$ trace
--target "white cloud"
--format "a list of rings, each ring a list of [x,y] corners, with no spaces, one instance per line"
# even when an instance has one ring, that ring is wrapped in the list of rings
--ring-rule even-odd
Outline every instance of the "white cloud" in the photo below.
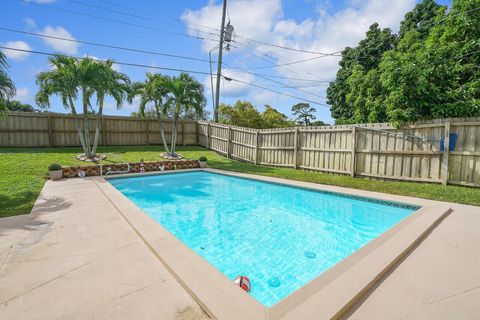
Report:
[[[237,0],[233,0],[229,2],[229,11],[232,22],[238,32],[247,37],[251,37],[260,40],[267,40],[273,23],[283,16],[282,6],[280,0],[253,0],[249,1]],[[194,29],[198,29],[197,25],[200,25],[218,29],[220,23],[221,11],[221,5],[217,5],[213,0],[208,5],[196,11],[187,10],[182,16],[182,20]],[[215,42],[205,41],[203,48],[206,52],[215,46]],[[197,35],[196,31],[189,30],[190,33]],[[206,36],[204,33],[200,35]],[[209,36],[211,39],[213,36]]]
[[[78,50],[79,44],[75,42],[68,41],[49,38],[42,38],[45,44],[51,47],[55,50],[62,53],[69,54],[76,54]],[[76,40],[66,29],[61,26],[54,27],[49,25],[40,32],[44,35],[58,37]]]
[[[37,26],[36,21],[31,18],[24,18],[23,21],[25,24],[27,28],[31,29],[35,29]]]
[[[30,91],[28,88],[24,87],[20,88],[17,88],[16,90],[16,94],[14,98],[14,100],[17,100],[21,102],[24,102],[30,99],[31,98]]]
[[[140,98],[136,97],[135,97],[130,105],[127,101],[125,101],[120,110],[128,111],[129,113],[138,111],[139,104],[140,102]],[[116,103],[111,97],[107,97],[105,102],[104,105],[105,112],[109,112],[115,114],[116,112],[117,114],[119,109],[117,109]]]
[[[42,4],[47,3],[52,3],[56,1],[57,0],[31,0],[29,1]]]
[[[283,18],[282,0],[230,0],[229,7],[231,21],[237,33],[235,46],[247,50],[232,49],[232,53],[238,52],[241,56],[240,60],[251,62],[255,55],[265,59],[264,53],[274,58],[271,64],[279,64],[316,57],[312,54],[285,50],[252,42],[239,37],[238,35],[263,42],[310,51],[331,53],[341,50],[347,46],[356,46],[360,40],[364,38],[369,26],[374,22],[378,22],[382,28],[388,27],[398,32],[400,22],[406,13],[415,6],[416,0],[350,0],[344,9],[332,13],[328,10],[331,5],[327,2],[322,6],[318,6],[316,15],[303,21],[297,21]],[[256,70],[260,73],[275,73],[284,77],[323,80],[333,80],[338,69],[339,57],[333,57],[329,56],[285,67],[275,67],[270,69]],[[220,22],[221,12],[221,3],[210,0],[209,4],[196,11],[187,11],[182,15],[182,19],[190,28],[196,28],[201,25],[217,28]],[[251,87],[250,94],[256,104],[264,104],[271,96]],[[301,92],[291,91],[294,95],[322,102],[325,100]],[[326,86],[306,90],[319,95],[325,95]],[[203,50],[208,52],[215,44],[209,41],[203,41]],[[293,86],[305,85],[305,82],[278,79]],[[249,90],[243,87],[232,91],[247,95]],[[201,35],[195,31],[188,29],[191,34]],[[262,65],[267,66],[269,62],[261,61]],[[269,84],[262,79],[261,84]],[[209,80],[205,84],[209,86]]]
[[[7,49],[2,49],[2,51],[5,55],[7,58],[17,60],[23,60],[31,54],[28,52],[11,50]],[[6,47],[7,47],[24,50],[30,50],[32,49],[29,44],[23,41],[10,41],[2,44]]]

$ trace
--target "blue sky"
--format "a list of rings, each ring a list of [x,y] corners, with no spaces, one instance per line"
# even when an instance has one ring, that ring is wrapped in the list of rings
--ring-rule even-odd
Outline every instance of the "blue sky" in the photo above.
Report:
[[[245,38],[267,43],[317,52],[335,52],[348,45],[353,46],[360,40],[370,24],[376,21],[397,31],[404,14],[414,7],[416,0],[229,0],[229,17],[236,30],[234,48],[224,56],[226,64],[224,74],[233,78],[320,103],[316,106],[317,118],[331,123],[330,113],[324,99],[326,87],[324,81],[332,80],[337,69],[338,57],[328,57],[283,67],[274,67],[279,64],[316,57],[318,55],[281,49],[251,41]],[[208,59],[208,51],[216,45],[212,40],[220,22],[220,1],[188,1],[184,0],[168,1],[140,0],[135,2],[124,0],[30,0],[33,4],[15,0],[3,0],[0,15],[0,27],[108,44],[204,59]],[[102,59],[111,58],[117,61],[153,66],[168,67],[209,72],[208,63],[104,48],[56,40],[50,41],[40,38],[0,30],[0,45],[49,52],[57,52],[79,56],[89,55]],[[34,54],[22,54],[5,50],[10,65],[9,72],[17,87],[17,98],[23,102],[33,104],[37,89],[34,78],[37,73],[48,69],[47,57]],[[290,116],[290,107],[301,100],[284,96],[249,85],[236,82],[222,82],[221,102],[232,103],[239,99],[252,101],[261,110],[266,103]],[[121,65],[119,70],[128,74],[133,81],[143,80],[146,72],[157,71],[151,68],[138,68]],[[105,113],[112,114],[129,114],[136,109],[136,104],[128,105],[118,112],[110,102]],[[197,79],[205,84],[209,111],[212,107],[209,76],[196,75]],[[70,10],[124,22],[117,23],[61,10]],[[52,99],[51,111],[64,112],[58,99]],[[165,74],[174,75],[178,72],[159,71]],[[283,84],[298,88],[288,90]],[[144,27],[129,25],[136,24]]]

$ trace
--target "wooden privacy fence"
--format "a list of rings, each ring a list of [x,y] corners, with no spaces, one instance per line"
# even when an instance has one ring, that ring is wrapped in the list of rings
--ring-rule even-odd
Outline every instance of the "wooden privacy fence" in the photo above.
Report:
[[[325,127],[304,127],[258,130],[204,122],[199,122],[199,144],[232,158],[256,164],[296,168],[363,177],[462,185],[480,187],[480,118],[455,118],[429,121],[406,126],[398,130],[387,124],[352,125]]]
[[[296,168],[364,177],[463,185],[480,187],[480,118],[455,118],[429,121],[406,126],[398,130],[386,124],[349,125],[326,127],[305,127],[259,130],[204,122],[188,121],[181,121],[178,128],[178,145],[201,145],[236,159],[256,164]],[[7,118],[0,121],[0,147],[46,147],[80,146],[73,116],[59,114],[10,112]],[[157,120],[114,116],[104,116],[100,145],[162,145],[159,124]],[[170,142],[172,126],[170,121],[165,121],[166,139]],[[93,135],[95,128],[96,120],[95,116],[90,116],[90,129]]]
[[[75,126],[75,117],[70,115],[41,113],[9,112],[8,118],[0,120],[0,147],[56,147],[81,146]],[[99,144],[104,146],[121,145],[161,145],[160,129],[158,121],[154,119],[147,119],[113,116],[103,116],[101,133]],[[178,128],[177,145],[197,145],[197,123],[193,121],[180,121]],[[167,141],[171,140],[172,123],[168,121],[164,121]],[[95,131],[96,118],[93,114],[90,118],[90,131],[93,135]]]

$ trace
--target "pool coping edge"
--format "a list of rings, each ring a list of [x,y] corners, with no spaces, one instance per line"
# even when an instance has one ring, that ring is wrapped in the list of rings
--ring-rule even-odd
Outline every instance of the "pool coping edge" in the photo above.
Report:
[[[149,248],[199,304],[209,316],[221,319],[253,319],[308,318],[314,315],[318,318],[335,318],[346,314],[370,290],[405,258],[451,211],[447,204],[429,200],[369,192],[361,190],[315,184],[283,179],[211,169],[191,169],[178,171],[157,172],[150,174],[140,174],[118,175],[110,178],[131,177],[199,171],[203,171],[267,182],[271,182],[321,191],[339,193],[391,202],[406,203],[422,207],[389,230],[273,306],[269,308],[262,305],[256,300],[237,287],[223,274],[151,218],[112,185],[99,177],[94,180],[99,188]],[[192,265],[197,267],[192,271]]]

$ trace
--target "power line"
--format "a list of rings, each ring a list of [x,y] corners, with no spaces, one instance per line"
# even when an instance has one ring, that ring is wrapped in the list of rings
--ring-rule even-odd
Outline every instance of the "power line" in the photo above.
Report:
[[[268,91],[276,93],[280,95],[286,96],[292,98],[297,99],[301,101],[307,102],[322,106],[329,108],[331,108],[329,106],[319,102],[307,99],[302,98],[286,93],[281,92],[262,86],[258,85],[245,81],[229,77],[224,76],[222,75],[223,78],[228,81],[233,81],[245,84],[259,88]]]
[[[77,11],[68,9],[61,8],[44,3],[39,3],[28,0],[18,0],[18,1],[33,5],[45,7],[51,9],[69,13],[82,16],[85,16],[97,19],[111,22],[121,24],[137,27],[149,30],[157,31],[167,33],[174,34],[179,36],[193,38],[199,40],[204,40],[208,41],[217,42],[218,41],[213,39],[197,36],[195,36],[184,33],[168,30],[158,28],[120,20],[105,17],[91,14]]]
[[[251,42],[268,46],[282,49],[287,50],[298,52],[313,54],[324,56],[331,56],[336,54],[334,53],[326,53],[314,51],[305,50],[278,45],[265,42],[257,40],[244,37],[236,33],[236,36],[248,42]]]
[[[285,86],[285,87],[299,91],[319,98],[323,98],[324,99],[326,97],[301,89],[303,88],[297,88],[276,80],[270,79],[266,77],[249,71],[245,69],[235,67],[231,67],[227,64],[225,63],[226,66],[232,69],[239,70],[249,74],[252,75],[256,76],[268,81]]]
[[[328,84],[332,81],[323,80],[305,79],[301,78],[287,77],[271,75],[263,74],[258,74],[266,77],[275,78],[289,80],[307,82],[309,82],[323,84]]]
[[[210,73],[206,72],[174,68],[164,67],[150,66],[141,64],[113,61],[114,64],[122,65],[126,66],[147,68],[152,69],[165,70],[170,71],[185,72],[194,74],[209,75]],[[226,81],[234,81],[256,87],[265,90],[276,93],[280,95],[286,96],[307,102],[323,106],[328,107],[327,105],[311,100],[302,98],[296,96],[270,89],[266,87],[240,80],[228,77],[222,76]],[[50,53],[41,51],[21,49],[3,46],[0,46],[0,49],[11,50],[15,51],[42,55],[47,56],[64,56],[73,58],[77,60],[81,60],[87,57],[78,57],[66,55]],[[105,60],[90,58],[91,59],[98,62],[105,62]]]
[[[163,67],[153,66],[135,63],[121,62],[112,60],[112,63],[119,65],[129,66],[134,67],[140,67],[144,68],[162,70],[182,72],[190,73],[195,74],[208,75],[211,73],[201,71],[181,69],[177,68]],[[82,60],[88,57],[77,57],[68,55],[51,53],[40,51],[15,48],[3,46],[0,46],[0,49],[11,50],[19,52],[22,52],[42,55],[47,56],[63,56],[73,58],[77,60]],[[106,60],[99,59],[93,58],[89,58],[98,62],[106,62]]]
[[[76,40],[68,38],[53,36],[46,35],[37,33],[2,27],[0,25],[0,30],[22,34],[40,37],[72,42],[95,46],[110,48],[115,49],[135,52],[156,55],[189,60],[204,62],[209,63],[209,60],[199,58],[184,56],[177,55],[154,51],[133,48],[123,47],[116,45],[106,44],[88,41],[80,40]],[[255,73],[251,73],[254,75],[263,78],[267,77],[270,78],[277,78],[289,80],[291,79],[295,80],[311,82],[321,82],[314,80],[306,79],[290,78],[280,77],[272,75],[261,74]],[[245,72],[250,72],[247,70],[233,67],[228,66],[233,69],[237,69],[241,70]],[[288,85],[284,84],[283,85],[288,87]],[[308,87],[315,87],[313,86],[305,86]],[[282,83],[276,82],[280,84]]]
[[[294,61],[285,63],[270,65],[271,66],[266,66],[251,68],[254,69],[267,69],[271,68],[287,66],[310,61],[315,60],[326,57],[341,57],[341,55],[337,55],[333,56],[319,56],[311,58]]]
[[[255,49],[254,51],[250,52],[252,53],[257,57],[262,60],[270,63],[271,61],[264,58],[259,55],[261,55],[271,59],[272,60],[276,62],[277,61],[281,63],[286,63],[281,60],[266,53],[262,52],[256,53]],[[286,67],[288,66],[283,66],[283,68],[289,71],[299,75],[303,73],[316,77],[317,75],[307,71],[304,71],[300,72],[296,70]],[[248,51],[244,48],[242,48],[235,46],[230,45],[233,47],[243,51]],[[325,80],[320,80],[323,81],[327,81]]]
[[[0,26],[0,30],[22,34],[39,37],[59,40],[77,43],[108,48],[121,50],[141,53],[155,55],[164,56],[174,58],[190,60],[204,62],[209,62],[209,60],[198,58],[178,55],[160,52],[147,50],[124,47],[116,45],[106,44],[88,41],[72,39],[68,38],[47,35],[33,32],[29,32],[16,29],[6,28]]]
[[[247,38],[237,34],[238,37],[243,39],[246,41],[254,42],[275,47],[294,51],[315,54],[324,56],[328,56],[337,54],[339,52],[329,53],[325,53],[319,52],[309,51],[283,46],[272,44],[270,44],[253,39]],[[137,14],[126,13],[122,11],[115,10],[111,12],[113,12],[142,19],[168,24],[168,23],[160,21],[155,19],[151,19],[144,16],[135,15]],[[104,10],[110,10],[110,9],[96,5],[91,4],[87,4],[77,0],[68,0],[68,1],[82,5],[87,6],[98,8]],[[122,5],[114,4],[110,1],[100,0],[101,2],[110,4],[111,6],[122,7],[131,10],[139,11],[137,8],[130,7]],[[207,33],[211,35],[219,35],[216,33],[210,33],[202,30],[186,27],[192,30],[200,32]],[[218,32],[221,30],[219,29],[201,25],[197,24],[192,24],[194,25],[214,30]],[[230,21],[229,9],[227,5],[227,13],[229,21]],[[173,20],[182,21],[179,19],[175,19]]]
[[[84,6],[91,8],[94,8],[122,15],[139,19],[147,21],[151,21],[162,24],[172,26],[178,28],[183,28],[186,26],[173,23],[171,23],[147,17],[118,10],[108,8],[93,4],[91,4],[76,0],[68,0],[66,1]],[[215,33],[202,30],[193,28],[187,26],[187,29],[215,36],[218,36],[218,33]]]
[[[151,16],[151,12],[128,6],[105,0],[98,0],[98,1],[111,6],[123,8],[133,12],[134,11],[145,13]],[[218,32],[221,30],[220,29],[195,23],[189,23],[192,25],[203,28],[213,30]],[[183,27],[184,27],[184,23],[181,19],[170,17],[166,17],[169,19],[175,21],[180,22]]]
[[[335,56],[340,57],[343,55],[337,55],[347,48],[331,53],[325,53],[309,51],[292,48],[271,44],[264,42],[244,37],[236,33],[236,36],[247,41],[247,42],[261,44],[273,47],[302,52],[307,53],[318,54],[322,56],[316,58],[320,58],[326,56]],[[432,24],[432,26],[439,24],[444,21],[452,17],[456,16],[460,14],[465,14],[480,10],[480,6],[466,11],[448,15],[441,19],[437,21],[432,21],[421,27],[429,26],[428,25]],[[263,69],[275,67],[287,66],[293,64],[299,63],[317,59],[315,58],[311,58],[287,63],[283,63],[271,66],[258,67],[254,69]],[[355,60],[363,59],[367,59],[370,57],[356,57]],[[281,60],[272,57],[279,61]]]

